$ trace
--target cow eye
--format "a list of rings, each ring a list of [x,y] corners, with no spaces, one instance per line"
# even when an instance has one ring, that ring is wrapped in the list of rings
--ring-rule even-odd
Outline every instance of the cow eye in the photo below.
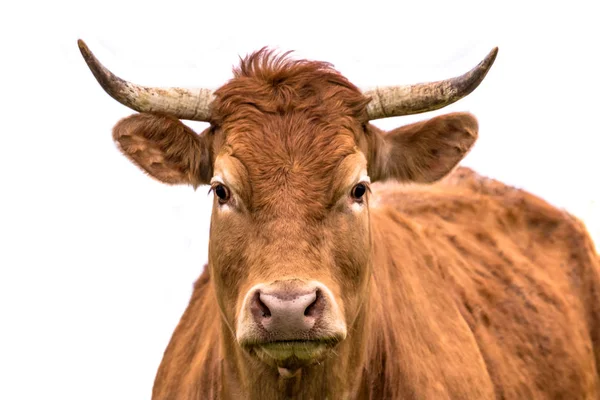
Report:
[[[230,192],[228,188],[224,185],[220,183],[215,183],[211,188],[211,189],[215,194],[217,197],[220,204],[224,204],[228,202],[230,198]]]
[[[365,194],[367,192],[368,188],[366,184],[362,183],[358,183],[358,184],[354,186],[351,192],[351,195],[355,202],[362,202]]]

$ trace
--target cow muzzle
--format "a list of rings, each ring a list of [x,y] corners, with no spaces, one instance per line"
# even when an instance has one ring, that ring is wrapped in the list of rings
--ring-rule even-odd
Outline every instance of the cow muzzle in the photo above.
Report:
[[[237,340],[242,347],[268,364],[282,368],[293,369],[321,361],[334,346],[346,338],[346,326],[343,315],[331,291],[320,282],[306,282],[294,279],[278,281],[268,284],[255,285],[245,296],[237,324]]]

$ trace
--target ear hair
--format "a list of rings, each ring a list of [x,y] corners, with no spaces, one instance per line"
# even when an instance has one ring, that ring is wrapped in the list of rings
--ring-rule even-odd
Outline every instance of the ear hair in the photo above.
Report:
[[[385,133],[369,125],[369,174],[373,180],[380,180],[393,179],[404,181],[428,183],[436,181],[447,175],[467,154],[477,139],[478,135],[478,124],[476,119],[471,113],[451,113],[401,127]]]
[[[212,172],[212,162],[210,152],[212,137],[206,134],[200,136],[176,118],[165,115],[142,113],[132,115],[123,119],[117,123],[113,129],[113,138],[121,152],[137,166],[154,178],[164,183],[173,185],[182,184],[188,184],[196,188],[200,185],[209,183]]]

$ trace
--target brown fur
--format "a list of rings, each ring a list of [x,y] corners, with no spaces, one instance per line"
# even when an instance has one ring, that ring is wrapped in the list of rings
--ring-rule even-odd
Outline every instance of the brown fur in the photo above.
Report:
[[[277,57],[264,49],[243,60],[232,80],[217,91],[210,128],[198,136],[172,117],[142,114],[131,116],[115,126],[114,137],[123,152],[150,175],[168,184],[206,185],[214,174],[225,174],[235,195],[225,210],[214,202],[209,249],[209,263],[194,287],[194,293],[164,355],[153,389],[153,399],[401,399],[536,399],[541,398],[600,399],[600,325],[600,262],[584,224],[536,197],[461,168],[451,172],[477,140],[477,122],[472,115],[458,112],[384,132],[367,123],[364,109],[369,100],[328,64]],[[344,313],[349,335],[328,356],[288,379],[237,345],[235,328],[241,301],[252,285],[290,277],[319,280],[329,287]],[[361,167],[367,170],[374,184],[363,209],[348,196]]]

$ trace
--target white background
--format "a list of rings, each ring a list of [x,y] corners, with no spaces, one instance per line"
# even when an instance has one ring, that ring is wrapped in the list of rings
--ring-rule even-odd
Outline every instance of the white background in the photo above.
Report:
[[[103,93],[81,58],[75,41],[82,37],[105,65],[123,78],[145,85],[217,87],[231,77],[231,67],[244,55],[265,45],[297,52],[295,56],[330,61],[358,86],[435,80],[462,74],[480,61],[495,45],[500,48],[496,63],[481,86],[467,98],[437,112],[376,122],[386,129],[451,111],[472,111],[480,120],[480,139],[464,163],[487,175],[529,190],[584,219],[596,241],[600,243],[599,130],[597,119],[600,94],[598,48],[600,33],[595,2],[426,1],[364,1],[359,3],[318,1],[100,1],[4,1],[0,7],[0,389],[0,399],[149,399],[155,373],[171,334],[188,301],[192,286],[206,259],[210,201],[205,188],[168,187],[151,180],[119,154],[110,138],[112,125],[132,112]],[[200,132],[204,123],[188,123]]]

